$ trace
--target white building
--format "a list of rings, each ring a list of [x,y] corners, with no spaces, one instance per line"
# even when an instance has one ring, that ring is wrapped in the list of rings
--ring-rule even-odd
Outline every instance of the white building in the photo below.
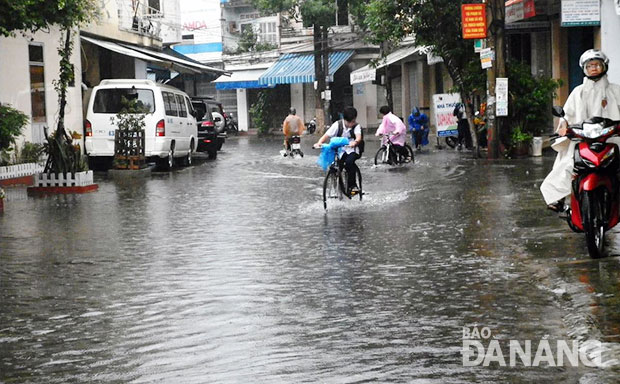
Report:
[[[53,27],[46,31],[41,31],[31,34],[25,32],[25,36],[19,33],[14,37],[0,37],[0,72],[0,103],[8,104],[24,113],[30,117],[30,124],[22,133],[21,137],[18,141],[18,146],[25,141],[36,143],[44,143],[44,128],[49,128],[50,132],[55,129],[59,110],[58,97],[52,82],[59,79],[60,58],[57,52],[62,34],[58,28]],[[65,126],[67,130],[82,133],[82,106],[80,50],[79,37],[75,32],[74,37],[74,47],[71,59],[75,73],[75,80],[69,87],[67,93],[67,106],[65,112]]]

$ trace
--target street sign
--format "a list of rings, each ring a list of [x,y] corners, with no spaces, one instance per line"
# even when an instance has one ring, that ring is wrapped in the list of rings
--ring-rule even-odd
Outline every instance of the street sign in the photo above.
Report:
[[[490,48],[485,48],[480,51],[480,55],[481,65],[483,69],[487,69],[492,67],[492,62],[494,59],[494,51]]]
[[[480,53],[482,49],[486,48],[486,40],[484,39],[477,39],[475,40],[474,41],[474,49],[475,53]]]
[[[433,110],[438,137],[453,136],[458,136],[457,121],[457,117],[453,115],[454,108],[460,101],[460,96],[457,92],[452,94],[437,94],[433,95]]]
[[[596,26],[600,25],[601,18],[600,9],[600,0],[563,0],[561,4],[561,27],[582,26]]]
[[[487,34],[486,17],[486,4],[483,3],[479,4],[461,4],[462,30],[463,39],[479,39],[486,38]]]
[[[496,116],[508,116],[508,78],[496,78],[496,87],[495,91],[496,97]]]
[[[327,101],[331,100],[331,90],[324,90],[326,91],[322,92],[322,98]]]

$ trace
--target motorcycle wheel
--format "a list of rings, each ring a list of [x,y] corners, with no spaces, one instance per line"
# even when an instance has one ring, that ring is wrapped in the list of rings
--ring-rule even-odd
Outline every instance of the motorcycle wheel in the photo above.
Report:
[[[450,148],[455,148],[458,144],[458,138],[453,136],[448,136],[444,138],[446,143]]]
[[[581,206],[583,225],[586,238],[586,243],[590,257],[596,259],[603,257],[604,239],[605,230],[603,217],[602,200],[598,199],[594,191],[585,191],[582,197]]]

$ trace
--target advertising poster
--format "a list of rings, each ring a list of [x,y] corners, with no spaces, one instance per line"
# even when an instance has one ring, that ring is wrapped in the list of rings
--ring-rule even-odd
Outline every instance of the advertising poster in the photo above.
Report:
[[[561,27],[582,26],[595,26],[600,25],[601,16],[600,13],[600,0],[563,0],[561,3]]]
[[[433,112],[435,120],[435,124],[437,129],[437,137],[458,136],[457,123],[457,117],[453,115],[454,108],[460,101],[460,95],[455,93],[451,94],[437,94],[433,95]]]

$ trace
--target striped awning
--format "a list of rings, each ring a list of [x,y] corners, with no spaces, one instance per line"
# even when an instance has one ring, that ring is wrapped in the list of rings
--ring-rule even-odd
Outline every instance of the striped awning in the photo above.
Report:
[[[314,53],[290,53],[282,56],[263,74],[258,79],[260,84],[268,85],[301,83],[311,83],[315,81]],[[335,51],[329,53],[329,69],[328,73],[329,81],[333,81],[333,75],[341,66],[349,60],[355,51]]]
[[[233,75],[229,76],[222,75],[213,82],[216,83],[216,89],[221,90],[227,89],[254,88],[270,88],[270,85],[263,85],[258,82],[259,77],[267,70],[264,68],[260,68],[256,69],[252,69],[238,70],[230,69]]]

